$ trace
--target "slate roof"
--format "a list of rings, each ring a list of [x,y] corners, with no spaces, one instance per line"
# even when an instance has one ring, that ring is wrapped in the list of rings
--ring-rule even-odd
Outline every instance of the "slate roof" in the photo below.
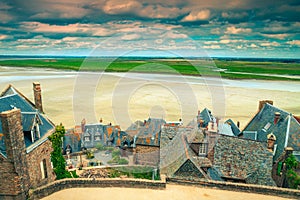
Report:
[[[237,136],[239,135],[241,131],[240,130],[237,126],[232,120],[233,119],[229,119],[224,122],[228,124],[229,124],[234,135]]]
[[[184,133],[182,134],[178,133],[169,144],[165,145],[164,147],[160,149],[160,165],[161,173],[165,174],[169,177],[171,177],[188,161],[192,162],[194,165],[205,178],[209,178],[206,174],[201,168],[202,167],[211,167],[211,163],[209,159],[205,157],[200,157],[196,156],[195,152],[191,149],[188,143],[186,135]]]
[[[300,151],[300,126],[299,122],[295,119],[293,115],[270,104],[266,103],[263,107],[253,118],[246,126],[242,132],[244,138],[253,139],[266,142],[268,134],[273,133],[277,138],[276,142],[277,146],[275,154],[273,159],[276,160],[283,152],[285,147],[292,147],[296,151]],[[275,112],[280,113],[280,118],[276,124],[274,122]],[[257,134],[252,133],[255,130]]]
[[[21,117],[23,129],[23,131],[31,131],[35,119],[39,120],[39,125],[40,135],[42,139],[44,136],[48,136],[50,133],[54,132],[55,128],[54,124],[42,113],[41,113],[35,108],[33,103],[15,88],[13,86],[9,85],[5,90],[5,91],[1,93],[0,100],[0,112],[1,112],[13,109],[13,108],[17,108],[21,110]],[[4,138],[5,137],[0,137],[0,152],[5,155],[6,155],[5,149]],[[33,144],[32,142],[29,138],[25,137],[24,136],[25,141],[25,145],[27,148],[37,142],[36,140]],[[0,133],[2,133],[2,123],[0,119]]]
[[[216,180],[225,179],[237,180],[252,184],[269,185],[274,186],[274,182],[271,176],[272,172],[272,166],[273,162],[272,157],[272,153],[267,150],[266,143],[228,136],[220,134],[216,142],[214,149],[214,161],[213,168],[209,173],[212,179]]]
[[[209,122],[214,121],[214,119],[213,115],[212,115],[210,110],[206,108],[205,108],[198,114],[197,119],[198,123],[200,119],[203,120],[203,126],[201,127],[207,127]]]
[[[126,133],[131,136],[134,137],[134,144],[137,145],[160,146],[161,128],[166,122],[162,119],[150,118],[147,120],[144,121],[146,122],[137,121],[127,128]]]
[[[108,141],[115,145],[116,143],[116,142],[120,128],[121,127],[117,126],[105,125],[100,123],[98,124],[86,124],[84,127],[83,137],[86,136],[94,136],[99,135],[102,139],[98,142],[100,142],[103,144],[105,144],[107,140]],[[83,146],[88,148],[95,147],[94,141],[96,144],[97,142],[93,140],[86,142],[82,140],[84,138],[81,138],[83,145]]]

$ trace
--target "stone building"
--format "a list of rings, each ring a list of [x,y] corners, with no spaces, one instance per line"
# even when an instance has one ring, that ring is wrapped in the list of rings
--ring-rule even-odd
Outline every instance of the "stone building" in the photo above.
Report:
[[[189,179],[200,179],[198,178],[210,179],[207,173],[207,169],[211,167],[212,165],[211,161],[207,158],[205,156],[199,155],[199,151],[195,150],[188,142],[188,134],[182,131],[179,131],[178,134],[173,135],[172,139],[170,139],[167,143],[163,143],[161,147],[160,154],[160,170],[161,174],[165,174],[167,177]],[[171,127],[173,128],[168,127],[168,132],[172,132],[170,129],[177,127]],[[163,130],[162,135],[166,134],[166,130]]]
[[[161,126],[166,123],[163,119],[161,119],[149,118],[148,120],[144,120],[144,122],[138,121],[134,123],[126,130],[126,134],[130,137],[133,138],[132,146],[133,150],[134,162],[136,164],[156,166],[158,167],[160,159],[160,142]]]
[[[208,170],[211,179],[225,181],[236,182],[240,182],[250,184],[266,185],[275,186],[275,184],[272,178],[272,153],[268,151],[266,143],[259,142],[245,139],[238,138],[220,134],[216,137],[213,137],[216,139],[214,147],[211,149],[213,156],[209,157],[212,163],[212,168]]]
[[[133,139],[129,137],[124,131],[121,131],[120,126],[116,125],[107,124],[103,124],[102,122],[93,124],[87,124],[85,119],[83,119],[80,125],[74,127],[76,128],[67,130],[63,140],[63,147],[65,152],[68,147],[70,151],[71,149],[71,154],[82,150],[82,148],[94,148],[100,144],[104,146],[113,146],[117,147],[130,146],[132,145]]]
[[[39,83],[33,83],[34,96],[36,104],[34,104],[14,87],[10,85],[4,90],[0,96],[0,115],[1,119],[0,124],[0,175],[1,179],[0,184],[0,199],[26,199],[30,188],[35,188],[41,185],[51,182],[55,180],[55,175],[53,171],[50,158],[50,154],[52,151],[52,146],[47,137],[55,131],[55,127],[51,121],[43,114],[41,92],[41,88]]]
[[[160,148],[160,167],[161,173],[171,178],[196,179],[202,179],[222,181],[239,182],[254,184],[268,185],[275,186],[274,181],[272,179],[272,156],[267,147],[267,143],[260,142],[239,138],[234,135],[230,136],[226,134],[221,134],[218,129],[206,128],[210,124],[204,120],[212,117],[211,113],[204,109],[207,117],[201,118],[205,115],[198,116],[196,121],[203,120],[200,125],[192,122],[187,126],[173,126],[165,125],[162,127]],[[232,132],[238,133],[238,127],[233,127]],[[207,126],[201,124],[206,122]],[[231,127],[229,123],[227,127]]]
[[[273,106],[273,101],[266,100],[259,102],[259,108],[256,114],[245,127],[240,136],[241,137],[263,142],[267,142],[268,138],[268,135],[272,134],[277,138],[272,147],[274,156],[273,159],[275,162],[284,152],[286,147],[290,147],[294,149],[293,153],[299,162],[300,160],[300,124],[297,117],[293,116],[292,114]]]

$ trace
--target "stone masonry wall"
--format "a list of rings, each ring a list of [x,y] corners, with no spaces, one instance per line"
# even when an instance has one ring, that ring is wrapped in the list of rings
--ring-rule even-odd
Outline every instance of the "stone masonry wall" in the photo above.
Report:
[[[159,165],[160,155],[160,151],[159,147],[153,146],[140,145],[136,145],[136,151],[135,158],[136,164],[146,165],[157,166]]]
[[[300,197],[300,190],[296,190],[283,188],[274,187],[258,185],[244,184],[238,183],[224,182],[208,180],[209,181],[205,180],[194,181],[186,180],[175,178],[167,178],[167,183],[170,183],[184,185],[189,185],[199,187],[206,187],[214,189],[230,190],[231,191],[244,192],[255,193],[259,194],[275,196],[279,196],[292,199],[299,199]]]
[[[0,184],[0,199],[2,199],[2,197],[1,195],[16,195],[20,193],[21,193],[20,183],[18,175],[15,171],[13,163],[8,161],[7,159],[1,159],[0,157],[0,180],[1,178]]]
[[[26,155],[27,159],[28,168],[30,179],[31,184],[31,188],[35,188],[44,184],[50,183],[50,182],[54,181],[56,177],[51,165],[51,160],[50,155],[53,150],[52,147],[51,141],[47,140],[39,146],[32,151],[30,152]],[[44,159],[46,160],[47,172],[47,178],[42,179],[42,174],[40,164],[43,160]]]
[[[78,178],[76,179],[65,179],[56,181],[44,186],[31,191],[30,194],[30,199],[33,200],[40,199],[51,194],[61,190],[72,188],[86,188],[91,187],[95,188],[114,187],[137,188],[162,189],[166,189],[166,183],[164,178],[162,181],[157,181],[138,179],[120,179],[122,178],[106,179],[105,178],[99,179]]]
[[[2,193],[14,195],[19,194],[22,196],[26,196],[28,192],[30,185],[27,162],[26,157],[26,152],[24,139],[23,130],[21,122],[21,111],[18,109],[11,109],[13,110],[2,112],[0,115],[2,124],[2,128],[5,139],[5,143],[6,149],[7,159],[3,159],[1,162],[1,167],[0,171],[3,175],[3,178],[1,175],[1,186],[0,194]],[[6,190],[2,190],[2,188],[6,188]],[[8,185],[12,188],[7,188]]]

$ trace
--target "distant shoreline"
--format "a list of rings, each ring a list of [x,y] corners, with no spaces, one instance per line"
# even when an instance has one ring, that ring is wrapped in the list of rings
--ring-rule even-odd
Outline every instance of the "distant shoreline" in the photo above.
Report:
[[[300,81],[300,61],[296,60],[289,62],[279,62],[280,58],[276,62],[264,61],[245,61],[235,58],[235,60],[212,60],[200,59],[188,60],[176,58],[142,58],[138,57],[134,58],[119,58],[115,59],[106,57],[99,58],[93,57],[95,58],[65,57],[50,57],[40,58],[42,57],[30,58],[25,57],[21,59],[0,59],[0,66],[11,67],[27,67],[47,69],[95,72],[99,72],[103,71],[108,72],[130,72],[141,73],[164,74],[178,74],[192,76],[219,77],[227,79],[235,79],[239,80],[244,79],[267,80],[288,81]]]

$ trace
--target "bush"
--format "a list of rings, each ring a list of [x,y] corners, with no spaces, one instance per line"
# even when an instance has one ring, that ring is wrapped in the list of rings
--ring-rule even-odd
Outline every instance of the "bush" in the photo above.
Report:
[[[114,164],[123,165],[128,164],[128,162],[126,159],[122,158],[119,158],[121,157],[117,155],[118,156],[114,156],[109,162],[108,160],[108,164]]]
[[[87,153],[87,159],[93,159],[94,157],[94,153],[91,151],[87,151],[86,155]]]
[[[99,143],[101,144],[97,144],[95,148],[100,151],[102,151],[106,150],[106,149],[103,144]]]
[[[125,165],[129,163],[128,160],[127,160],[123,158],[121,158],[120,160],[119,158],[118,164],[123,165]]]
[[[287,171],[287,175],[289,186],[290,188],[297,189],[300,184],[300,177],[294,170],[290,169]]]
[[[118,149],[116,149],[112,151],[112,157],[120,156],[121,154],[120,150]]]

